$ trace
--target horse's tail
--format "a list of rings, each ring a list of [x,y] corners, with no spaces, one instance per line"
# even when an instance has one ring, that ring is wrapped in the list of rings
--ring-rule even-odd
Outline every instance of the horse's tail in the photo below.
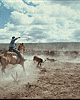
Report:
[[[3,55],[4,54],[0,55],[0,64],[1,62],[1,58]]]
[[[1,55],[0,57],[0,64],[1,62]]]

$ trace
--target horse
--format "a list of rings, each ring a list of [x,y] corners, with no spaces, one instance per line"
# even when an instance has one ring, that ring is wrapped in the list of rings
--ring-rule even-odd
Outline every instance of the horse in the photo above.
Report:
[[[6,52],[1,55],[0,56],[0,61],[2,66],[1,70],[3,74],[3,71],[5,74],[5,70],[8,64],[12,64],[13,65],[18,64],[22,65],[24,72],[25,70],[24,65],[24,61],[20,62],[20,58],[19,57],[15,52],[11,51],[8,51]],[[18,49],[20,52],[23,57],[23,53],[25,49],[25,48],[23,43],[20,43],[18,47]],[[25,61],[26,61],[26,60],[25,59]]]

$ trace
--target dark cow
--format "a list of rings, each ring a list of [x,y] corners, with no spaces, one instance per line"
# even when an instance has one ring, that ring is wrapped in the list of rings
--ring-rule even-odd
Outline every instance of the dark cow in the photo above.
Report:
[[[46,59],[52,62],[56,61],[58,60],[47,58]]]

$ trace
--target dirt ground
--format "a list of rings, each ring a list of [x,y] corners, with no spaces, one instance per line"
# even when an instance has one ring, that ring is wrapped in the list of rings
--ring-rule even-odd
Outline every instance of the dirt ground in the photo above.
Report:
[[[26,57],[27,59],[24,64],[26,72],[24,72],[22,67],[20,66],[22,65],[14,65],[16,66],[10,65],[8,66],[5,71],[6,71],[6,74],[3,75],[3,77],[0,70],[0,99],[80,99],[80,56],[74,57],[68,56],[64,56],[66,55],[62,54],[59,56],[41,55],[36,55],[44,59],[45,60],[47,57],[53,59],[58,60],[53,62],[47,60],[43,63],[41,67],[36,67],[37,63],[38,62],[34,63],[33,60],[33,56],[35,55],[25,55],[25,59]]]

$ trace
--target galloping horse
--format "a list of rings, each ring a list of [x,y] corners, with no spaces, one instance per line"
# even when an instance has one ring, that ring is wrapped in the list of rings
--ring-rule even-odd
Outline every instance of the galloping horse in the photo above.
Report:
[[[13,65],[18,64],[22,65],[24,71],[25,71],[24,66],[24,61],[20,62],[20,58],[19,57],[16,53],[12,51],[8,51],[8,52],[3,53],[5,54],[0,55],[0,61],[2,66],[1,70],[3,74],[3,71],[5,74],[5,69],[8,64],[12,64]],[[23,52],[25,49],[25,48],[23,43],[20,43],[18,49],[20,52],[23,57]]]

